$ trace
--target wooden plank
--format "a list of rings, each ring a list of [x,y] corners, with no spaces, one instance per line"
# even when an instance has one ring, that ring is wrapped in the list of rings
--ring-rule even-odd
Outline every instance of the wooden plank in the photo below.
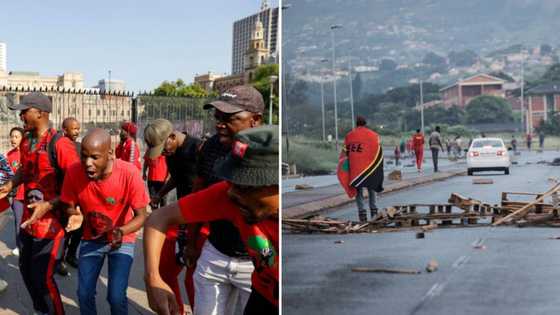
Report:
[[[543,194],[538,198],[519,209],[510,214],[505,217],[498,220],[491,225],[495,226],[500,225],[504,223],[506,223],[510,221],[514,218],[518,216],[523,216],[528,212],[530,208],[536,204],[541,202],[547,197],[560,190],[560,184],[557,184],[553,186],[553,187]]]
[[[351,268],[352,272],[358,272],[377,273],[381,273],[402,274],[418,274],[422,273],[418,270],[408,269],[401,269],[385,268],[381,268],[359,267],[353,267],[355,268]]]

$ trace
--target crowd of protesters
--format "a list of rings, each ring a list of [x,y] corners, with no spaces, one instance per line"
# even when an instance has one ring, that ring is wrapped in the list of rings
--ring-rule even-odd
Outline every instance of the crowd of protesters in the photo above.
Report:
[[[73,118],[66,118],[58,131],[48,122],[53,105],[46,95],[34,92],[23,96],[20,103],[9,108],[19,112],[23,127],[10,130],[11,150],[0,157],[0,230],[8,222],[7,209],[12,208],[15,219],[16,247],[12,252],[19,257],[19,270],[36,314],[64,314],[64,307],[54,273],[70,276],[68,265],[77,269],[78,301],[80,314],[97,314],[96,287],[104,262],[108,262],[107,300],[112,314],[128,314],[127,288],[133,263],[137,234],[143,228],[145,282],[149,306],[159,314],[186,314],[180,283],[184,282],[189,304],[195,314],[278,314],[279,285],[278,152],[278,126],[263,126],[264,101],[261,94],[251,86],[238,86],[228,90],[203,108],[214,113],[216,134],[203,140],[178,129],[165,119],[157,119],[148,123],[143,133],[144,139],[137,139],[138,127],[132,122],[122,122],[119,143],[115,144],[106,130],[95,128],[87,131],[79,143],[81,122]],[[167,203],[167,194],[176,190],[177,202]],[[141,155],[139,142],[143,140],[149,149]],[[0,278],[0,293],[10,285]],[[187,270],[183,281],[178,278],[183,269]]]

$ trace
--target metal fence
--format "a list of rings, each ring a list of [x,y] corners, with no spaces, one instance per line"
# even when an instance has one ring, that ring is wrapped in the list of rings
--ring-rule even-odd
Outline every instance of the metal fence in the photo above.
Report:
[[[23,125],[17,112],[9,109],[8,105],[19,103],[22,96],[30,92],[39,91],[45,94],[52,100],[53,108],[50,118],[52,126],[57,129],[61,129],[62,121],[68,117],[74,117],[81,123],[83,136],[90,128],[104,128],[112,134],[113,144],[117,144],[120,125],[123,121],[133,121],[137,123],[139,132],[138,137],[138,143],[143,147],[143,131],[146,124],[155,119],[162,118],[170,120],[177,130],[182,130],[199,137],[213,131],[212,117],[202,106],[209,100],[205,98],[173,97],[157,96],[143,94],[136,97],[131,92],[118,92],[102,93],[89,89],[85,90],[57,88],[47,89],[26,89],[6,88],[0,88],[0,152],[4,153],[10,149],[9,140],[9,132],[11,128]]]

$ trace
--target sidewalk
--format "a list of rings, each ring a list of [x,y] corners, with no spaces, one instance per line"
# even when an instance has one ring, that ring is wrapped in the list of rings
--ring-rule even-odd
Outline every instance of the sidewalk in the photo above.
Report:
[[[323,211],[332,208],[339,207],[355,201],[348,197],[340,185],[336,184],[309,190],[303,190],[284,193],[282,196],[282,214],[283,218],[302,218],[319,214]],[[401,190],[415,186],[443,180],[453,177],[466,174],[466,166],[454,166],[437,173],[429,172],[416,176],[411,176],[407,173],[403,173],[403,179],[399,181],[390,180],[385,177],[384,186],[385,190],[380,195]]]

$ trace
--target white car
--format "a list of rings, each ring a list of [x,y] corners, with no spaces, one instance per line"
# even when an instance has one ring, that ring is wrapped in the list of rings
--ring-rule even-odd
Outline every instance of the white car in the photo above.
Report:
[[[467,172],[470,177],[475,171],[504,171],[505,175],[509,175],[509,169],[511,165],[510,157],[507,148],[501,138],[478,138],[473,140],[467,154]]]

